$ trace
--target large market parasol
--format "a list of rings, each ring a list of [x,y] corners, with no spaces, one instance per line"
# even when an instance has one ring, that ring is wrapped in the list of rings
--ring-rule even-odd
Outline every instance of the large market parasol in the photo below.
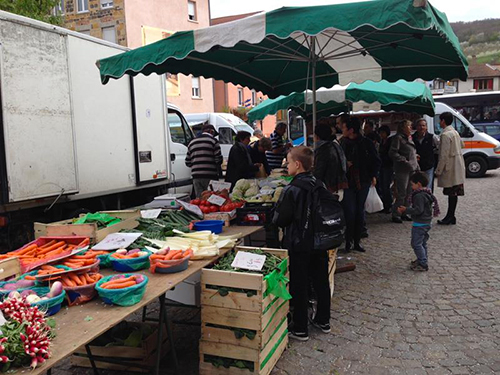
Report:
[[[346,86],[337,85],[329,89],[318,89],[316,95],[317,107],[316,111],[318,118],[349,112],[353,103],[362,102],[378,104],[379,108],[386,111],[393,111],[413,113],[424,115],[434,116],[435,105],[431,92],[425,84],[418,82],[409,82],[402,80],[392,83],[383,80],[379,82],[367,81],[361,84],[351,83]],[[267,99],[248,112],[249,121],[261,120],[267,116],[284,109],[293,109],[307,117],[312,116],[312,93],[309,89],[303,92],[278,97],[274,99]]]
[[[124,75],[176,73],[191,74],[247,86],[262,92],[272,98],[310,88],[314,98],[317,87],[331,87],[337,84],[360,83],[367,80],[378,81],[383,79],[393,82],[400,79],[411,81],[417,78],[428,80],[439,78],[446,80],[458,78],[464,81],[467,77],[467,61],[445,15],[432,6],[427,0],[377,0],[357,3],[304,7],[286,7],[227,23],[195,30],[178,32],[164,40],[98,61],[102,83],[106,84],[111,79],[118,79]],[[316,120],[315,108],[313,108],[313,124]]]

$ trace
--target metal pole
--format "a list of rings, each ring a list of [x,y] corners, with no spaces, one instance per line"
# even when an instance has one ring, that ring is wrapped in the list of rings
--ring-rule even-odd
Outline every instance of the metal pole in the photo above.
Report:
[[[315,36],[311,36],[311,51],[312,61],[311,60],[312,67],[312,109],[313,113],[312,120],[312,129],[313,133],[316,126],[317,118],[317,114],[316,91],[316,59],[315,50],[316,40]],[[306,130],[305,139],[305,143],[307,146],[307,132]],[[315,149],[315,141],[313,146]]]

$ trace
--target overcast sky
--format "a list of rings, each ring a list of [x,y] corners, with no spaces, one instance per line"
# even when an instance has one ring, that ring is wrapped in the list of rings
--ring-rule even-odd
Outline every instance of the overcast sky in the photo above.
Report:
[[[284,6],[300,6],[329,4],[355,2],[348,0],[210,0],[212,16],[212,18],[258,11],[266,11],[278,8]],[[448,18],[451,22],[460,21],[470,21],[491,18],[500,18],[500,1],[496,0],[434,0],[430,3],[441,11],[445,12]]]

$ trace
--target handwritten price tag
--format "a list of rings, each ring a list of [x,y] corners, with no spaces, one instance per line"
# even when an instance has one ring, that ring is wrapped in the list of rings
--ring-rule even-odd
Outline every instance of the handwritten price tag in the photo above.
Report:
[[[113,233],[108,235],[100,242],[91,249],[96,250],[113,250],[121,248],[126,248],[129,246],[143,234],[141,233]]]
[[[152,209],[150,210],[141,210],[141,217],[144,218],[151,219],[157,219],[161,212],[161,209]]]
[[[185,202],[181,200],[176,199],[176,202],[185,209],[190,212],[193,213],[201,218],[203,218],[203,214],[199,207],[195,205]]]
[[[267,256],[241,251],[239,251],[236,255],[234,260],[231,265],[234,268],[246,269],[251,270],[260,271],[263,267]]]
[[[217,195],[213,194],[215,195],[210,196],[208,200],[209,203],[219,206],[221,206],[225,203],[226,199]]]
[[[230,190],[231,186],[231,183],[226,182],[222,181],[210,180],[209,184],[209,188],[211,186],[213,189],[213,191],[221,191],[225,189]]]

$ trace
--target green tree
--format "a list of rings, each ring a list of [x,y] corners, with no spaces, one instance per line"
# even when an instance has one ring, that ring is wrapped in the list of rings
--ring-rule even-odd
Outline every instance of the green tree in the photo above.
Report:
[[[0,0],[0,9],[6,11],[56,25],[61,25],[63,20],[61,16],[54,11],[55,7],[59,5],[60,0]]]

